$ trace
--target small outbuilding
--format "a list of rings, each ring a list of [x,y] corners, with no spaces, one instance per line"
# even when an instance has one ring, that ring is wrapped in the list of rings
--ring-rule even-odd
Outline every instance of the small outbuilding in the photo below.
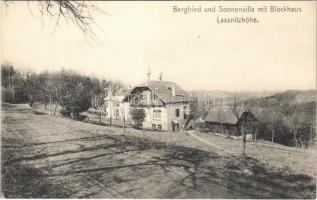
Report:
[[[221,109],[217,110],[210,110],[204,119],[206,129],[207,128],[212,132],[214,132],[226,134],[231,135],[236,135],[237,133],[237,125],[238,119],[233,113],[231,110],[225,110]]]

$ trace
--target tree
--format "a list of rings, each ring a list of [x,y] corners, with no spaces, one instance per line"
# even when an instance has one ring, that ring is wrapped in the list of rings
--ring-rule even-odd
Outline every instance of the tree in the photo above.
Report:
[[[79,114],[81,112],[88,110],[91,105],[91,91],[92,85],[89,78],[82,76],[79,75],[73,72],[62,72],[61,75],[60,87],[58,93],[60,104],[62,106],[63,110],[62,112],[64,115],[71,116],[75,119]]]
[[[27,73],[26,75],[25,73],[24,88],[25,92],[28,98],[28,103],[30,107],[33,107],[33,105],[35,98],[34,98],[37,92],[36,87],[35,79],[35,75],[33,74],[31,74]]]
[[[292,127],[293,139],[296,149],[296,151],[299,145],[299,143],[302,149],[303,151],[307,145],[308,147],[308,145],[313,138],[312,135],[312,123],[313,125],[312,119],[307,119],[307,113],[305,113],[302,109],[301,112],[296,112],[291,115],[288,122],[291,127]]]
[[[135,108],[131,108],[133,109],[130,111],[131,116],[136,128],[139,129],[142,127],[142,123],[144,122],[145,118],[145,113],[144,109]]]
[[[278,110],[276,113],[274,110],[271,110],[270,117],[270,119],[271,123],[270,121],[271,131],[272,131],[271,134],[271,143],[273,148],[275,133],[276,135],[275,131],[275,128],[279,120],[277,119],[279,119],[278,112],[279,114]]]
[[[30,71],[20,70],[14,69],[12,65],[7,63],[5,63],[1,65],[1,83],[2,101],[10,103],[24,103],[28,102],[31,106],[38,100],[42,101],[46,107],[47,102],[49,102],[49,115],[52,111],[51,106],[54,101],[55,103],[54,116],[58,105],[63,106],[62,114],[76,117],[79,113],[87,110],[92,105],[91,100],[95,95],[104,94],[104,86],[116,85],[116,90],[121,91],[125,85],[120,82],[115,82],[102,80],[102,82],[97,78],[80,75],[72,71],[63,70],[59,72],[50,73],[46,71],[38,74]]]
[[[37,1],[37,7],[40,13],[42,18],[46,15],[56,20],[54,31],[59,24],[62,17],[66,22],[70,21],[83,32],[86,39],[90,39],[98,41],[98,38],[94,30],[93,25],[96,25],[93,15],[98,12],[105,13],[93,4],[93,2],[86,1],[58,0],[47,0],[45,1]],[[27,1],[27,5],[32,13],[31,7],[30,6],[30,2],[31,2],[33,6],[36,2]],[[12,1],[4,0],[5,7],[9,6],[8,2]]]
[[[190,109],[189,116],[189,120],[192,119],[193,119],[197,116],[199,111],[198,108],[198,101],[196,97],[192,97],[191,101],[190,102],[190,107],[189,105]]]
[[[4,102],[13,103],[23,103],[27,102],[27,97],[25,91],[25,81],[23,75],[14,68],[11,63],[7,62],[5,62],[1,64],[1,97]]]
[[[11,63],[7,62],[5,62],[1,64],[1,83],[2,87],[9,88],[11,88],[12,82],[12,78],[15,73],[16,73]]]
[[[241,112],[241,108],[238,104],[237,101],[237,97],[235,94],[234,101],[234,102],[231,108],[232,113],[236,116],[237,120],[239,120]]]
[[[251,132],[251,133],[253,137],[256,132],[254,130],[256,129],[255,125],[253,122],[255,121],[255,117],[253,115],[251,111],[254,109],[255,104],[253,100],[249,100],[249,101],[244,102],[243,107],[243,112],[241,115],[238,119],[238,124],[240,124],[240,130],[242,134],[243,138],[243,147],[242,154],[245,155],[246,143],[246,139],[247,133]],[[238,113],[236,110],[236,117]]]
[[[16,73],[11,63],[7,62],[6,62],[2,64],[1,65],[1,73],[2,99],[5,102],[9,102],[13,103],[14,99],[14,89],[13,78]]]
[[[242,142],[243,142],[242,156],[243,155],[245,155],[246,143],[246,132],[245,128],[246,130],[245,123],[245,115],[242,115],[242,120],[240,117],[239,120],[241,120],[241,123],[239,123],[240,125],[240,130],[242,134],[243,138]]]
[[[222,108],[219,108],[217,111],[217,118],[220,124],[221,132],[222,135],[223,133],[223,123],[225,119],[224,113]]]

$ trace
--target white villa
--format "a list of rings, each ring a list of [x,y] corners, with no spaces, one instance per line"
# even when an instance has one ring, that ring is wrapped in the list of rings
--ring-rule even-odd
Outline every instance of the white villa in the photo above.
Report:
[[[178,131],[185,128],[184,127],[189,117],[190,111],[190,102],[194,100],[190,95],[175,83],[160,80],[156,81],[149,80],[144,83],[135,87],[124,97],[123,102],[125,109],[125,115],[127,120],[131,120],[130,109],[144,109],[146,115],[145,120],[142,125],[142,128],[149,129],[169,131]]]

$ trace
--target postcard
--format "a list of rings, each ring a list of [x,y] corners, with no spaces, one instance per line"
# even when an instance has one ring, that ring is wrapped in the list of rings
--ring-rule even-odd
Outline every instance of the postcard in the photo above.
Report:
[[[49,1],[4,1],[0,2],[1,114],[1,198],[114,199],[316,199],[316,1]]]

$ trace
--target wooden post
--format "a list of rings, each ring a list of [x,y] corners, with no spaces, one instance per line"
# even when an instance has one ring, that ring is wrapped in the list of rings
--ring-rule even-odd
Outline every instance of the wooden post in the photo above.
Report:
[[[213,140],[213,144],[214,143],[215,131],[213,129],[213,138],[212,136]]]
[[[51,83],[49,79],[49,117],[51,117],[51,105],[52,101],[51,88]]]
[[[15,88],[13,87],[12,89],[13,99],[15,99]]]
[[[244,126],[242,126],[243,140],[243,155],[245,155],[246,143],[246,136],[244,128]]]
[[[10,73],[8,77],[9,79],[9,89],[11,92],[11,77]]]
[[[203,126],[204,126],[203,133],[205,133],[205,127],[206,129],[205,124],[205,123],[204,121]]]
[[[310,134],[311,132],[310,136],[309,141],[309,147],[311,147],[313,138],[313,126],[311,124]]]
[[[125,123],[125,118],[124,116],[123,123],[123,132],[125,135],[125,125],[126,121]]]
[[[123,135],[125,135],[125,128],[126,124],[125,119],[125,105],[122,106],[124,106],[123,109]]]
[[[57,108],[58,104],[58,100],[56,100],[56,105],[55,106],[53,115],[55,115]]]
[[[112,123],[112,102],[113,101],[109,100],[109,124],[111,127]]]
[[[257,139],[257,135],[258,129],[256,127],[255,134],[255,144],[256,146]]]
[[[272,139],[271,144],[272,142],[272,146],[273,148],[274,140],[274,128],[272,128]]]
[[[50,92],[49,97],[49,116],[51,116],[51,111],[52,97]]]
[[[297,140],[296,136],[297,134],[296,130],[296,126],[293,126],[293,130],[295,145],[295,149],[297,152],[297,148],[298,144],[297,146]]]
[[[245,127],[244,115],[243,117],[243,123],[242,127],[243,141],[243,155],[245,155],[246,143],[246,137],[245,130],[243,129],[245,129],[244,125]]]
[[[46,96],[44,93],[44,109],[46,110],[47,109]]]

